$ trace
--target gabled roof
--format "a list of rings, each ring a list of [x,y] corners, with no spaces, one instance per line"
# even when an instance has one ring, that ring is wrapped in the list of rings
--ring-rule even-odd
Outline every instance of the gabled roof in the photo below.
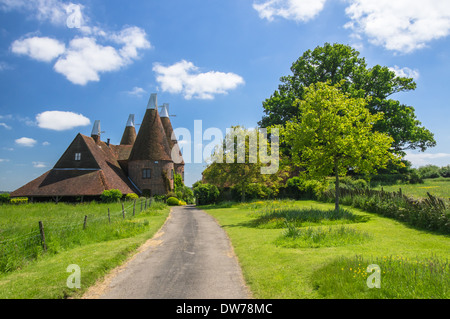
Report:
[[[78,134],[74,140],[53,169],[10,194],[13,197],[23,196],[32,197],[69,196],[95,196],[100,195],[104,190],[113,189],[119,189],[123,194],[136,193],[136,190],[125,174],[122,170],[114,153],[105,143],[100,141],[96,143],[93,138]],[[81,161],[75,161],[75,153],[81,153]]]
[[[162,160],[171,161],[171,150],[169,146],[161,119],[157,108],[156,95],[152,94],[149,103],[149,107],[147,109],[129,158],[129,161],[139,160],[162,161]]]

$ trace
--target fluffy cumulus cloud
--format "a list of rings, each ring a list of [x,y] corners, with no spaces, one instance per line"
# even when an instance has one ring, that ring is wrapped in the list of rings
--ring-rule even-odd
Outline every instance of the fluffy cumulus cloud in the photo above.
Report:
[[[260,18],[272,21],[277,16],[290,20],[301,22],[306,22],[314,18],[323,10],[326,0],[266,0],[262,1],[253,2],[253,7],[259,14]]]
[[[183,60],[170,66],[164,66],[158,63],[154,63],[153,70],[157,75],[156,79],[164,92],[183,94],[184,98],[189,100],[193,98],[200,99],[214,99],[215,94],[227,94],[228,91],[236,88],[245,83],[243,78],[237,74],[212,71],[203,73],[199,72],[199,68],[191,62]]]
[[[15,142],[17,145],[27,147],[31,147],[35,146],[37,142],[36,140],[32,138],[22,137],[23,138],[16,139]]]
[[[31,17],[43,22],[49,22],[54,25],[64,25],[70,28],[74,27],[81,28],[85,26],[86,18],[83,14],[84,6],[80,4],[75,4],[71,2],[66,2],[59,0],[0,0],[0,10],[8,12],[11,11],[16,10],[29,13]],[[88,26],[86,30],[90,30]]]
[[[139,58],[139,51],[151,48],[145,30],[135,26],[128,26],[117,32],[105,31],[101,28],[90,24],[90,19],[83,12],[84,6],[59,0],[0,0],[0,9],[4,11],[19,10],[30,13],[34,17],[40,20],[78,30],[79,35],[72,39],[67,45],[56,39],[36,36],[28,37],[14,41],[11,46],[11,51],[16,54],[28,56],[38,61],[49,62],[55,61],[54,70],[63,75],[71,82],[78,85],[85,85],[92,81],[99,81],[101,73],[117,71]]]
[[[407,67],[399,68],[401,67],[395,66],[393,67],[388,68],[395,73],[398,77],[402,77],[413,78],[414,80],[418,80],[420,76],[419,70],[415,69],[414,70]]]
[[[65,52],[65,45],[57,40],[51,38],[45,37],[33,37],[14,41],[11,46],[12,52],[21,55],[26,55],[36,60],[46,62],[50,62]]]
[[[38,127],[51,130],[60,131],[69,130],[81,126],[86,126],[91,123],[89,119],[82,115],[71,112],[53,111],[47,111],[37,115],[36,119]]]
[[[129,64],[138,58],[138,50],[152,47],[146,38],[146,34],[144,30],[136,27],[129,27],[124,29],[119,33],[110,35],[109,39],[116,44],[123,44],[119,49],[111,45],[99,44],[96,37],[77,37],[70,41],[67,47],[62,43],[57,40],[46,37],[33,37],[14,41],[11,47],[12,52],[17,54],[26,55],[38,61],[50,62],[57,58],[54,67],[55,71],[62,74],[70,81],[75,84],[84,85],[92,81],[99,81],[101,73],[116,71]]]
[[[94,38],[83,37],[85,38],[77,38],[72,40],[66,53],[55,63],[54,67],[55,71],[62,74],[70,81],[75,84],[84,85],[91,81],[100,81],[99,73],[104,72],[116,71],[117,70],[124,65],[124,61],[114,47],[99,45]]]
[[[351,20],[345,27],[352,29],[355,33],[366,36],[371,43],[382,46],[389,50],[405,53],[409,53],[418,49],[424,48],[430,41],[445,37],[450,34],[450,1],[446,0],[431,0],[427,1],[413,0],[349,0],[350,4],[346,9],[346,13]]]

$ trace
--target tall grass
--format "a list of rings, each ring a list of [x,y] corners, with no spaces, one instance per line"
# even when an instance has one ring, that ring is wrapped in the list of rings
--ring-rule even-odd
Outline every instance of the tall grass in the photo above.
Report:
[[[293,224],[286,222],[286,228],[280,237],[275,240],[275,246],[294,248],[307,248],[330,247],[356,244],[360,244],[372,238],[368,233],[359,231],[353,228],[347,227],[342,225],[338,226],[322,227],[318,227],[296,228]]]
[[[340,200],[342,204],[360,208],[368,212],[375,213],[401,221],[418,228],[428,230],[435,231],[446,234],[450,234],[450,205],[448,201],[434,196],[428,193],[428,197],[423,199],[414,199],[403,194],[400,189],[398,192],[388,192],[368,189],[362,190],[356,190],[340,189],[341,195]],[[329,202],[333,202],[335,197],[335,190],[326,190],[319,198],[320,201]]]
[[[354,214],[348,210],[344,209],[340,209],[339,211],[333,210],[325,210],[314,208],[300,208],[291,206],[272,207],[270,205],[253,213],[254,223],[258,228],[284,228],[286,221],[296,227],[321,224],[321,225],[332,224],[341,224],[363,222],[367,220],[366,218]]]
[[[359,299],[363,298],[374,299],[450,299],[450,264],[448,260],[443,260],[435,257],[410,259],[399,256],[386,256],[374,258],[364,258],[360,256],[352,257],[340,257],[315,272],[312,277],[313,286],[324,298],[344,298]],[[380,288],[368,288],[367,279],[371,274],[366,268],[372,264],[378,265],[380,269]]]
[[[0,273],[11,272],[38,258],[44,254],[55,254],[79,246],[118,239],[131,237],[144,232],[148,229],[149,222],[144,217],[161,213],[163,209],[168,209],[164,203],[152,202],[145,211],[145,204],[141,212],[141,204],[138,200],[135,209],[135,218],[133,218],[133,202],[124,202],[125,214],[122,213],[122,203],[103,204],[94,202],[74,205],[61,203],[57,204],[45,203],[28,204],[19,206],[11,205],[0,206]],[[44,253],[39,226],[39,221],[43,222],[47,251]],[[86,226],[84,223],[86,215]]]

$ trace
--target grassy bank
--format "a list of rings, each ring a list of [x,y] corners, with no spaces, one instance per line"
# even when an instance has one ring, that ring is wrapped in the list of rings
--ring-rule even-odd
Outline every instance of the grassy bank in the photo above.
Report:
[[[450,199],[450,178],[444,178],[440,178],[432,179],[425,179],[423,184],[402,184],[394,185],[378,186],[373,189],[381,190],[381,188],[388,192],[399,191],[399,188],[401,188],[403,193],[409,196],[419,198],[426,198],[428,192],[434,196],[443,198]]]
[[[9,255],[2,254],[3,270],[0,274],[0,299],[42,299],[76,297],[80,296],[92,285],[110,270],[119,265],[138,247],[155,234],[165,221],[169,212],[169,207],[157,203],[140,212],[140,204],[136,206],[135,216],[132,216],[132,203],[125,204],[126,211],[124,220],[121,204],[104,204],[91,203],[82,205],[50,204],[32,204],[21,206],[2,206],[0,213],[0,228],[2,232],[2,247]],[[65,270],[74,263],[81,268],[81,289],[68,289],[66,282],[70,274]],[[43,252],[38,229],[38,221],[43,221],[46,235],[47,252]],[[88,216],[86,228],[84,230],[84,216]],[[108,207],[111,213],[108,218]]]
[[[449,298],[450,272],[447,261],[450,257],[450,237],[410,228],[400,222],[353,208],[345,208],[360,219],[349,224],[348,219],[341,224],[336,221],[330,223],[326,220],[322,223],[313,223],[306,221],[296,225],[294,232],[310,233],[304,237],[299,233],[296,239],[289,231],[289,227],[263,227],[254,221],[265,215],[267,207],[274,203],[261,202],[256,204],[237,204],[227,208],[213,207],[205,207],[206,211],[217,219],[229,235],[242,267],[245,278],[255,298]],[[361,272],[374,262],[378,262],[382,272],[380,289],[369,289],[366,282],[367,276],[356,276],[352,270],[357,269]],[[429,264],[430,258],[441,263],[438,281],[442,288],[438,288],[438,292],[432,291],[431,285],[436,284],[425,277],[433,270],[424,271],[410,266]],[[289,202],[301,211],[306,209],[331,211],[334,205],[307,201]],[[411,283],[405,267],[381,262],[384,258],[409,260],[408,269],[418,274],[421,283]],[[275,203],[283,208],[283,201]],[[278,224],[272,220],[272,225]]]

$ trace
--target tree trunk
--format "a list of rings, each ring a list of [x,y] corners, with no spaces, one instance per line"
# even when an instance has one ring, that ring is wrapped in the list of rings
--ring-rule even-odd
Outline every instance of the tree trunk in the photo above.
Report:
[[[335,160],[335,175],[336,179],[335,186],[335,210],[338,211],[339,209],[339,176],[338,165],[338,161],[336,157]]]

